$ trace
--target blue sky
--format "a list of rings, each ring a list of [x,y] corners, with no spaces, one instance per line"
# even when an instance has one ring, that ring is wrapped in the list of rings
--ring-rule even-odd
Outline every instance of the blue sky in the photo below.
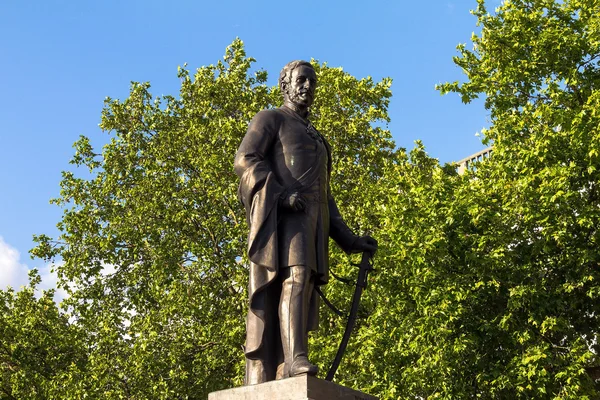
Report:
[[[257,60],[255,67],[266,69],[273,85],[282,66],[290,60],[314,58],[335,67],[340,66],[357,77],[393,78],[393,96],[389,111],[392,121],[389,126],[398,146],[411,149],[415,140],[422,140],[429,154],[443,162],[458,160],[484,148],[475,133],[490,124],[481,100],[464,106],[456,95],[441,96],[433,89],[436,83],[465,79],[462,71],[451,62],[459,43],[468,43],[477,21],[468,11],[476,6],[476,0],[430,1],[307,1],[303,2],[247,1],[204,1],[107,0],[101,1],[3,0],[0,6],[0,286],[25,284],[27,268],[39,267],[49,287],[54,280],[43,261],[30,259],[27,252],[33,246],[32,235],[44,233],[55,237],[62,210],[47,201],[58,196],[61,171],[71,169],[72,144],[82,133],[100,148],[109,137],[98,128],[104,97],[127,98],[130,81],[151,81],[153,95],[178,94],[177,66],[187,63],[191,70],[220,60],[227,46],[238,36],[245,42],[247,54]],[[488,0],[488,9],[493,10],[500,0]]]

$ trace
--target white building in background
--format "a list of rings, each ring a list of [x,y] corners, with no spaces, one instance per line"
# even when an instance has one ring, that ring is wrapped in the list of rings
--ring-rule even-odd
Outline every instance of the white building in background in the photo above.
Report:
[[[487,148],[482,150],[476,153],[457,162],[458,166],[458,173],[461,174],[468,168],[471,163],[484,160],[490,156],[493,150],[491,146]]]

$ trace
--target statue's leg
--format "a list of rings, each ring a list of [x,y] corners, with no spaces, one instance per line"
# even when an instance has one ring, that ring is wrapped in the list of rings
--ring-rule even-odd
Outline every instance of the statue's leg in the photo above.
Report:
[[[316,375],[318,368],[308,362],[308,317],[310,301],[314,286],[313,272],[310,267],[299,265],[280,269],[282,284],[281,298],[279,306],[280,331],[284,357],[284,366],[283,373],[284,377],[303,374]]]
[[[245,385],[252,385],[267,382],[276,379],[277,369],[283,358],[282,353],[280,336],[278,311],[281,289],[281,283],[276,280],[260,296],[264,296],[262,303],[264,311],[264,328],[262,332],[261,346],[259,350],[254,352],[246,357],[246,366]],[[247,344],[249,340],[248,337],[257,334],[256,330],[251,328],[257,324],[249,322],[257,317],[249,310],[247,318]]]

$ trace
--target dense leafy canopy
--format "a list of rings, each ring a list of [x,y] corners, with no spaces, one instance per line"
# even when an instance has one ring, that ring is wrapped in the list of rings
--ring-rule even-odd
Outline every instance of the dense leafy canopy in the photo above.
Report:
[[[598,195],[600,135],[600,2],[593,0],[578,1],[516,0],[505,2],[491,17],[481,0],[475,13],[482,28],[481,35],[473,38],[473,51],[460,47],[461,55],[455,59],[470,79],[466,82],[443,85],[440,90],[458,92],[466,102],[483,93],[492,123],[484,138],[494,145],[492,160],[483,164],[468,177],[470,184],[461,186],[451,206],[463,212],[453,216],[460,248],[450,247],[461,259],[461,269],[472,279],[468,303],[474,312],[452,334],[463,333],[472,365],[483,363],[487,368],[472,372],[473,383],[486,393],[505,398],[599,398],[598,386],[592,380],[600,377],[598,337],[600,325],[600,199]]]
[[[363,298],[361,318],[336,377],[337,382],[386,398],[592,399],[600,397],[598,347],[600,280],[600,199],[598,195],[600,136],[600,12],[598,0],[507,0],[491,15],[480,0],[475,12],[482,31],[473,37],[473,50],[460,45],[456,62],[466,72],[467,81],[440,85],[441,92],[458,92],[465,102],[484,95],[492,119],[483,139],[494,146],[493,156],[462,175],[428,157],[420,142],[410,153],[396,149],[385,127],[391,82],[355,78],[342,70],[314,62],[320,84],[310,118],[332,143],[334,159],[332,191],[348,224],[358,233],[370,233],[380,241],[375,273]],[[280,105],[279,89],[266,86],[266,72],[254,71],[239,39],[227,49],[224,60],[191,73],[180,68],[180,96],[151,97],[149,84],[133,83],[127,100],[107,99],[100,125],[112,138],[99,154],[84,136],[76,143],[73,164],[90,170],[82,177],[65,172],[57,204],[64,208],[60,239],[40,235],[34,254],[46,260],[62,259],[56,266],[63,287],[70,295],[58,310],[47,292],[38,299],[33,294],[39,278],[32,276],[32,287],[20,292],[1,291],[0,356],[2,375],[0,398],[51,398],[204,399],[210,391],[241,384],[247,273],[244,214],[236,198],[237,182],[231,162],[251,117],[261,109]],[[343,333],[344,321],[323,307],[320,330],[310,338],[312,359],[326,371]],[[332,246],[332,268],[340,275],[355,276],[354,259]],[[329,298],[341,307],[348,305],[353,288],[334,281],[325,289]]]

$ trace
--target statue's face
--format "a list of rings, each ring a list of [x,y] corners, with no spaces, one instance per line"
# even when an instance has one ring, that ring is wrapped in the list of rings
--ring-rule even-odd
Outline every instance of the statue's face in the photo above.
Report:
[[[292,71],[290,82],[286,86],[284,95],[286,99],[301,107],[309,107],[313,102],[317,82],[315,70],[305,65],[300,65]]]

